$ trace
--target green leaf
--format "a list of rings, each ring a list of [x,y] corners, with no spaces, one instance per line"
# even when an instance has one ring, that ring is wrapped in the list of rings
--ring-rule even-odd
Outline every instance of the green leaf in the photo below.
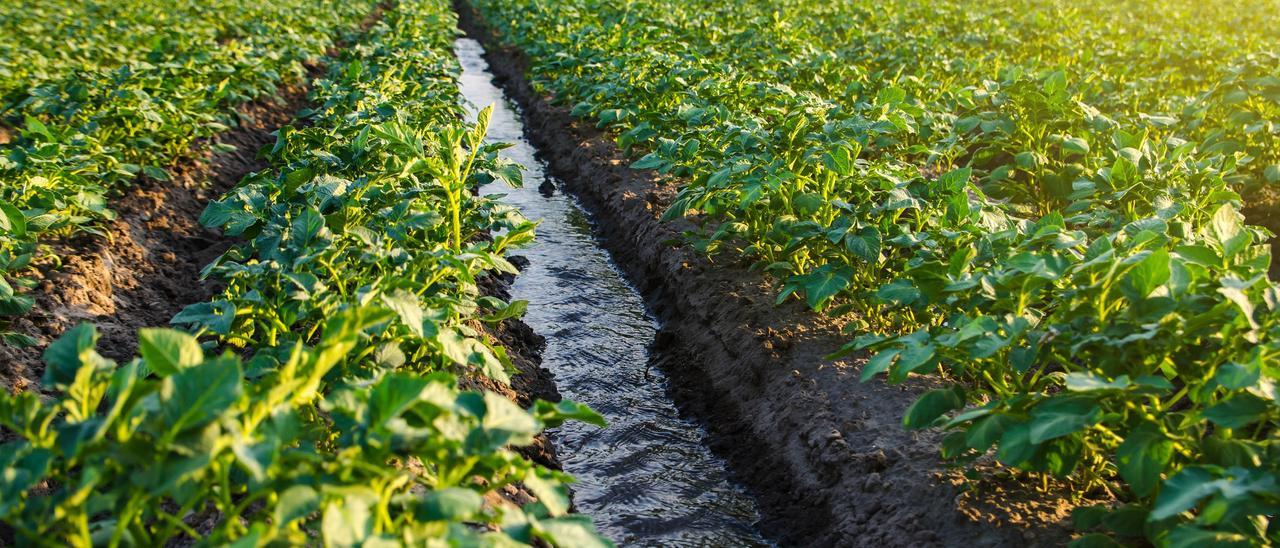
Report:
[[[165,182],[170,181],[171,179],[167,171],[161,167],[153,166],[143,166],[142,171],[145,176],[156,181]]]
[[[320,496],[312,487],[304,485],[293,485],[282,492],[274,512],[276,525],[282,527],[296,520],[304,518],[319,510],[320,504]]]
[[[237,311],[235,305],[228,301],[199,302],[188,306],[170,320],[170,325],[196,325],[205,328],[214,333],[225,336],[231,334]]]
[[[1070,391],[1077,392],[1122,390],[1126,388],[1130,385],[1130,381],[1127,376],[1123,375],[1113,380],[1109,381],[1090,372],[1073,372],[1065,375],[1064,380],[1066,388]]]
[[[1255,545],[1246,535],[1225,531],[1213,531],[1200,528],[1190,525],[1183,525],[1172,530],[1167,537],[1167,548],[1201,548],[1205,547],[1222,548],[1247,548]]]
[[[1213,475],[1203,468],[1194,466],[1185,468],[1165,481],[1152,509],[1150,519],[1157,521],[1175,516],[1193,508],[1203,499],[1214,493],[1216,489],[1212,483],[1214,479]]]
[[[855,233],[851,231],[845,235],[844,242],[846,249],[856,257],[870,264],[875,264],[879,257],[881,249],[881,233],[875,226],[867,226],[860,229]]]
[[[602,427],[606,426],[606,422],[603,416],[593,410],[589,406],[566,399],[555,403],[539,400],[534,404],[533,415],[547,427],[556,427],[570,420],[575,420]]]
[[[466,488],[451,487],[427,493],[416,506],[414,516],[418,519],[424,521],[438,521],[461,522],[468,520],[480,512],[483,507],[484,501],[482,495]]]
[[[1204,410],[1202,414],[1205,418],[1224,428],[1240,428],[1266,418],[1270,407],[1267,401],[1248,393],[1239,393]]]
[[[1224,256],[1230,257],[1242,251],[1252,243],[1252,236],[1244,227],[1243,215],[1232,204],[1223,204],[1215,213],[1210,225],[1211,232],[1223,249]]]
[[[336,548],[358,548],[373,535],[375,520],[372,507],[379,501],[378,495],[371,489],[363,487],[349,487],[342,490],[343,498],[328,505],[324,512],[321,529],[325,546]]]
[[[0,200],[0,233],[7,233],[19,238],[24,237],[27,232],[27,224],[25,214],[15,206],[8,202]]]
[[[1245,363],[1229,362],[1219,367],[1214,377],[1215,382],[1221,387],[1231,390],[1239,390],[1255,386],[1261,378],[1263,365],[1259,356],[1254,356],[1256,358]]]
[[[994,414],[976,420],[966,432],[965,442],[967,447],[979,451],[985,451],[998,441],[1009,426],[1015,423],[1014,419],[1006,415]]]
[[[1017,467],[1028,461],[1035,453],[1036,445],[1030,442],[1030,423],[1019,423],[1007,427],[1000,440],[997,457],[1000,462],[1008,466]]]
[[[50,470],[55,455],[47,449],[33,447],[25,441],[17,441],[0,445],[0,513],[7,513],[9,509],[21,503],[27,491],[44,481]]]
[[[556,517],[564,515],[568,513],[572,503],[567,487],[557,482],[546,479],[536,472],[526,476],[523,482],[536,497],[541,504],[547,509],[551,516]]]
[[[957,388],[933,389],[919,397],[908,409],[903,419],[903,426],[908,429],[920,429],[930,426],[940,417],[946,413],[964,406],[964,394],[963,389]]]
[[[498,445],[493,445],[493,449],[510,444],[519,445],[525,445],[532,442],[533,438],[541,429],[541,424],[530,414],[502,396],[487,391],[484,395],[485,412],[482,422],[482,426],[489,434],[492,441]]]
[[[1065,93],[1067,86],[1066,76],[1064,71],[1059,70],[1052,73],[1042,82],[1042,89],[1045,95],[1052,97]]]
[[[887,348],[878,352],[869,359],[862,369],[860,376],[860,381],[865,382],[877,375],[889,369],[895,358],[900,354],[901,350],[897,348]]]
[[[1125,436],[1125,440],[1116,451],[1117,468],[1134,493],[1142,497],[1150,495],[1160,483],[1161,476],[1172,457],[1174,449],[1174,443],[1161,434],[1157,428],[1148,423],[1132,430]]]
[[[48,346],[43,355],[46,368],[41,382],[48,387],[56,387],[69,385],[74,382],[80,367],[86,363],[98,340],[99,336],[97,329],[92,324],[82,323],[69,330]]]
[[[892,304],[905,306],[914,304],[921,296],[921,292],[913,285],[911,281],[903,279],[897,279],[890,283],[881,286],[876,293],[877,297],[886,302]]]
[[[896,377],[900,379],[905,379],[907,374],[915,372],[933,364],[936,353],[936,347],[932,344],[911,344],[903,349],[894,372]]]
[[[424,326],[424,314],[416,295],[405,291],[398,290],[391,294],[383,294],[382,302],[395,312],[403,325],[407,327],[413,334],[421,338],[427,335]]]
[[[1127,276],[1127,280],[1134,288],[1140,297],[1147,297],[1156,289],[1168,282],[1171,276],[1170,255],[1163,249],[1157,249],[1132,268]]]
[[[164,379],[160,389],[160,415],[169,435],[173,436],[204,425],[213,420],[238,400],[242,389],[242,373],[239,361],[228,355],[195,366],[182,369]]]
[[[399,373],[393,373],[385,376],[374,385],[369,395],[369,425],[382,425],[397,418],[414,404],[421,400],[422,394],[427,387],[430,381],[424,377],[418,375]]]
[[[828,264],[820,267],[807,275],[797,277],[796,281],[805,291],[807,304],[814,310],[821,310],[826,302],[848,286],[854,273],[853,268],[848,266],[838,267]]]
[[[1267,166],[1264,170],[1264,178],[1267,182],[1274,183],[1280,183],[1280,163]]]
[[[451,361],[458,365],[478,367],[481,373],[490,378],[505,384],[510,384],[510,378],[503,365],[489,348],[482,342],[473,338],[463,336],[455,330],[446,328],[441,328],[436,339],[440,346],[443,354]]]
[[[1031,409],[1031,419],[1028,435],[1029,442],[1035,445],[1077,432],[1097,421],[1101,411],[1091,399],[1072,397],[1053,397]]]
[[[1088,154],[1090,150],[1089,144],[1082,138],[1070,136],[1065,136],[1062,141],[1062,149],[1069,154],[1082,155]]]
[[[569,515],[547,520],[539,520],[537,524],[538,536],[555,546],[568,546],[578,548],[608,548],[613,545],[607,542],[597,535],[590,518],[586,516],[576,515]]]
[[[204,353],[197,339],[189,334],[171,329],[155,328],[144,328],[139,330],[139,351],[148,367],[159,376],[164,377],[200,363],[204,360]]]

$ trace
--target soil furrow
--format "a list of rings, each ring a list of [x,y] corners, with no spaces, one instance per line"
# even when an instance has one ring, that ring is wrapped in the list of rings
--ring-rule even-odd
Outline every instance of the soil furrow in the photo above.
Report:
[[[677,243],[681,232],[698,228],[690,221],[660,223],[659,216],[675,195],[675,186],[648,172],[633,170],[608,135],[569,116],[569,109],[536,92],[526,79],[529,60],[486,30],[471,6],[456,1],[464,31],[487,47],[486,58],[499,83],[523,110],[529,139],[540,149],[551,170],[590,210],[603,244],[642,291],[664,326],[655,344],[656,363],[670,374],[672,395],[683,410],[706,423],[714,450],[729,460],[737,477],[755,493],[764,512],[763,531],[787,545],[956,545],[1061,544],[1067,537],[1066,520],[1071,508],[1060,489],[1042,494],[1015,482],[989,480],[970,488],[961,487],[959,472],[947,468],[938,460],[938,432],[904,432],[898,421],[924,385],[918,383],[903,387],[857,382],[859,360],[831,361],[822,358],[846,341],[836,322],[816,317],[797,302],[773,306],[776,290],[734,257],[707,258]]]

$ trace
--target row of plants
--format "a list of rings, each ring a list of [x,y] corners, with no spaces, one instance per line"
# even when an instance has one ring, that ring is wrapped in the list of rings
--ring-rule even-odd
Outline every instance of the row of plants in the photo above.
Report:
[[[118,191],[142,177],[163,182],[170,179],[166,167],[201,155],[205,150],[230,151],[230,145],[216,144],[214,137],[239,123],[233,108],[246,102],[273,98],[281,85],[304,81],[307,64],[323,57],[340,31],[354,27],[374,9],[374,0],[343,2],[304,0],[257,2],[246,0],[189,1],[157,3],[137,0],[119,2],[58,0],[50,2],[8,2],[0,7],[0,33],[9,38],[0,45],[0,221],[0,338],[6,344],[32,344],[29,334],[13,332],[6,320],[27,313],[35,303],[25,292],[34,282],[25,275],[34,260],[58,261],[42,243],[50,236],[86,232],[104,236],[104,225],[116,216],[108,204]]]
[[[481,277],[516,272],[502,253],[532,238],[533,223],[473,190],[496,179],[519,185],[520,169],[496,156],[502,145],[484,143],[489,111],[467,125],[455,82],[460,69],[451,51],[457,21],[445,0],[401,0],[331,62],[327,75],[313,84],[314,109],[306,123],[283,128],[268,154],[272,169],[251,175],[205,211],[201,221],[241,240],[204,271],[228,286],[214,301],[190,305],[171,322],[186,329],[146,329],[139,332],[140,357],[119,365],[97,354],[95,328],[79,325],[47,348],[44,387],[58,393],[44,402],[37,393],[0,394],[0,425],[17,439],[0,446],[0,517],[20,543],[38,545],[293,544],[356,545],[607,545],[584,516],[569,515],[568,476],[534,464],[511,449],[531,442],[542,429],[571,419],[602,423],[598,414],[571,402],[539,402],[526,411],[498,394],[461,387],[507,382],[514,368],[503,347],[492,342],[491,327],[522,312],[525,304],[485,296],[476,285]],[[523,507],[500,499],[503,490],[518,482],[537,498]]]
[[[780,300],[802,297],[813,309],[848,318],[851,341],[841,352],[869,351],[861,376],[902,382],[914,375],[937,375],[954,382],[921,395],[903,419],[907,428],[943,427],[943,455],[962,463],[993,457],[1008,467],[1072,480],[1081,491],[1108,492],[1116,503],[1076,510],[1080,546],[1143,540],[1167,546],[1268,544],[1280,541],[1280,526],[1272,519],[1280,505],[1280,362],[1280,292],[1268,277],[1270,233],[1243,222],[1240,191],[1280,182],[1280,57],[1271,27],[1241,20],[1252,7],[1164,0],[1134,3],[1082,2],[742,2],[723,6],[692,0],[648,0],[620,5],[599,1],[474,0],[488,25],[530,57],[533,84],[615,134],[619,145],[638,159],[632,166],[679,177],[683,186],[667,218],[691,217],[704,228],[688,238],[699,250],[743,252],[781,280]]]

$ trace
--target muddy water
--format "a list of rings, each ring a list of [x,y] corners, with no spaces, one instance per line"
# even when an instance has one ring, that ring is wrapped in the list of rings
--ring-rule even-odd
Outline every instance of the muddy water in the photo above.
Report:
[[[567,471],[577,478],[573,496],[579,511],[592,516],[600,532],[625,545],[700,546],[747,546],[767,544],[753,527],[759,516],[752,500],[728,478],[724,462],[710,453],[702,441],[705,433],[697,424],[681,418],[666,391],[663,373],[649,366],[657,325],[641,298],[593,238],[590,221],[571,197],[561,193],[525,138],[519,113],[493,82],[478,42],[462,38],[454,46],[464,70],[459,84],[470,104],[495,107],[488,138],[515,144],[503,153],[526,167],[522,190],[493,185],[484,192],[507,194],[503,201],[521,210],[529,219],[540,220],[536,244],[519,252],[531,261],[512,286],[513,298],[530,301],[525,321],[548,340],[542,364],[553,372],[564,397],[588,404],[608,419],[607,429],[574,423],[551,432]]]

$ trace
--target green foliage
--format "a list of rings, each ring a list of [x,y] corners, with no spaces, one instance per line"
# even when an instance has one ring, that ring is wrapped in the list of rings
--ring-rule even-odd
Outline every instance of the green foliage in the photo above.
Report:
[[[40,243],[49,236],[85,232],[100,235],[115,215],[108,205],[121,189],[143,177],[168,182],[167,168],[182,160],[196,159],[208,149],[225,150],[232,146],[216,143],[216,135],[240,123],[232,109],[248,101],[272,99],[281,85],[298,83],[305,76],[306,64],[320,59],[342,31],[352,31],[376,3],[371,0],[344,2],[301,0],[258,2],[250,0],[181,0],[172,2],[52,0],[5,2],[0,12],[0,100],[0,262],[0,334],[11,344],[23,338],[7,331],[8,318],[26,313],[31,303],[20,292],[32,283],[22,275],[31,261],[49,253]]]
[[[490,341],[483,326],[521,315],[525,306],[479,294],[481,277],[516,272],[503,253],[532,239],[532,222],[471,190],[496,179],[518,183],[519,168],[498,158],[499,145],[484,143],[487,114],[476,125],[464,125],[451,46],[457,22],[443,0],[401,0],[333,61],[325,77],[315,81],[309,124],[284,128],[267,156],[272,168],[249,176],[205,211],[201,221],[242,239],[203,272],[227,285],[214,301],[189,306],[171,322],[191,330],[145,329],[139,332],[139,357],[120,366],[96,353],[97,332],[87,324],[71,330],[47,348],[44,388],[57,394],[46,403],[33,394],[0,395],[0,426],[18,438],[0,446],[0,517],[23,543],[57,545],[158,545],[196,542],[209,545],[494,545],[607,546],[586,517],[569,515],[568,476],[531,463],[512,449],[530,444],[543,428],[575,419],[603,425],[601,416],[574,402],[537,402],[529,411],[492,392],[459,389],[483,378],[503,384],[513,366],[504,349]],[[500,498],[504,489],[517,482],[538,498],[519,507]]]
[[[699,249],[737,248],[783,279],[781,299],[801,297],[814,309],[859,314],[855,325],[880,335],[858,337],[844,351],[870,350],[862,378],[885,374],[896,383],[914,374],[943,374],[965,389],[927,392],[908,412],[905,425],[918,428],[940,422],[956,432],[944,452],[961,463],[994,451],[1000,462],[1026,470],[1072,478],[1085,488],[1105,485],[1122,499],[1111,517],[1081,525],[1121,539],[1140,535],[1159,545],[1280,542],[1280,531],[1271,519],[1280,500],[1280,391],[1280,289],[1266,276],[1271,257],[1267,232],[1243,223],[1239,192],[1273,183],[1280,144],[1280,53],[1266,24],[1238,24],[1243,10],[1275,24],[1280,5],[1225,2],[1208,5],[1187,0],[956,2],[734,2],[569,0],[552,9],[534,0],[474,0],[489,25],[531,57],[535,85],[618,134],[619,144],[638,158],[632,166],[685,177],[668,218],[695,213],[705,229],[692,240]],[[1111,539],[1092,534],[1080,542],[1106,545]]]

